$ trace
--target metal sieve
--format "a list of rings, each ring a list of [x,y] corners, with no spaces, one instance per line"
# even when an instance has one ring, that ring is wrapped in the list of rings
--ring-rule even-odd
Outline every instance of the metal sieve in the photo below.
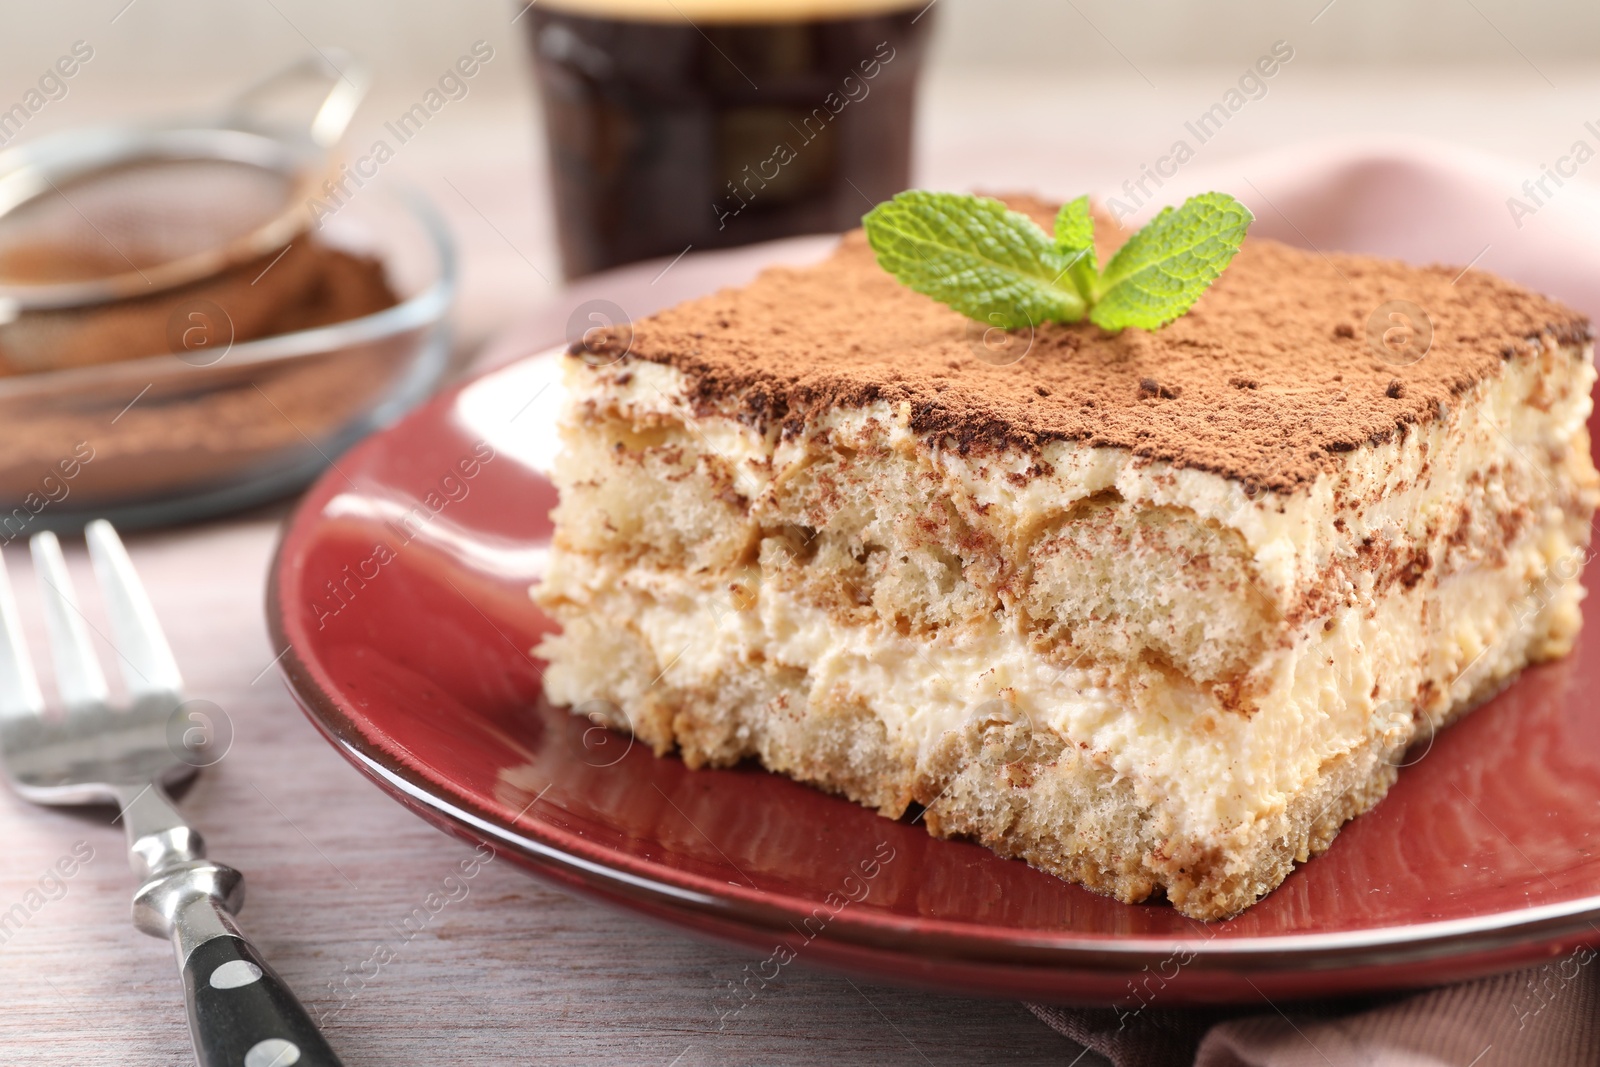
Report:
[[[28,310],[71,308],[148,295],[206,278],[282,248],[311,222],[305,204],[327,172],[330,152],[342,135],[367,86],[366,73],[344,55],[339,65],[326,52],[290,65],[242,91],[213,119],[70,130],[0,152],[0,323]],[[272,109],[315,90],[310,120],[292,124],[272,117]]]

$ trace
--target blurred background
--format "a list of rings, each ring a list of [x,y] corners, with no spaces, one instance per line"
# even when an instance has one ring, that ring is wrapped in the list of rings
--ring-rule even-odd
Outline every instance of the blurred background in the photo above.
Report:
[[[1450,141],[1523,160],[1532,175],[1568,146],[1588,119],[1600,119],[1599,5],[1573,0],[1244,0],[1198,5],[1175,0],[935,0],[934,33],[920,101],[913,176],[917,184],[961,188],[1029,188],[1060,195],[1112,189],[1168,148],[1186,121],[1215,102],[1244,69],[1282,40],[1295,56],[1204,150],[1214,160],[1309,137],[1378,132]],[[366,57],[375,72],[374,87],[351,127],[348,144],[365,145],[478,39],[495,50],[462,100],[452,102],[383,172],[415,180],[431,193],[452,223],[465,254],[460,316],[471,342],[487,336],[548,295],[560,275],[522,5],[506,0],[459,0],[448,5],[360,0],[94,0],[12,10],[0,46],[0,99],[7,103],[80,39],[95,50],[62,97],[33,115],[21,137],[77,123],[174,107],[201,108],[318,44],[340,44]]]

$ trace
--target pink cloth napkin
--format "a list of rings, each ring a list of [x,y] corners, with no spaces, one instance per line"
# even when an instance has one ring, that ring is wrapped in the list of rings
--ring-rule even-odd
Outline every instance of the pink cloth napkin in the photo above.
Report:
[[[1078,1010],[1042,1005],[1028,1005],[1043,1022],[1121,1067],[1328,1067],[1592,1067],[1600,1062],[1600,983],[1593,950],[1586,950],[1537,968],[1382,1001],[1280,1005],[1283,1010],[1247,1008],[1229,1011],[1145,1012],[1124,1022],[1114,1010]]]
[[[1600,190],[1572,178],[1551,178],[1539,167],[1481,156],[1454,147],[1408,141],[1323,142],[1179,173],[1137,208],[1133,223],[1191,194],[1215,188],[1233,193],[1257,214],[1251,233],[1322,251],[1357,251],[1420,263],[1471,264],[1555,297],[1600,320]],[[1028,1005],[1043,1022],[1121,1067],[1446,1067],[1600,1067],[1600,971],[1593,951],[1586,949],[1538,968],[1424,992],[1351,1002],[1243,1006],[1236,1009],[1129,1013]]]
[[[1576,177],[1563,177],[1538,166],[1489,156],[1455,146],[1418,140],[1377,138],[1312,142],[1212,165],[1182,169],[1158,189],[1147,183],[1150,199],[1108,189],[1101,202],[1117,198],[1138,210],[1128,220],[1136,224],[1163,206],[1208,189],[1227,191],[1248,205],[1257,216],[1250,233],[1324,251],[1351,251],[1398,258],[1419,264],[1443,263],[1485,269],[1562,300],[1600,320],[1600,186],[1590,185],[1579,168]]]

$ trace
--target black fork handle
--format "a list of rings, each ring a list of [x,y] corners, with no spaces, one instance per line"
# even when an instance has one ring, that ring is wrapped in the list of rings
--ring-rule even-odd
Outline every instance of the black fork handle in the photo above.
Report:
[[[195,947],[183,964],[188,1015],[199,1067],[338,1067],[340,1062],[304,1007],[251,943],[239,936],[214,937]]]

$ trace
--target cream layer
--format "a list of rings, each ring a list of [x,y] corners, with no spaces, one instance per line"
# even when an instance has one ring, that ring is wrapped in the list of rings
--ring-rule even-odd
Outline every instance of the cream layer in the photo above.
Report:
[[[557,553],[541,594],[563,597],[597,625],[636,633],[655,660],[635,676],[619,674],[616,662],[555,638],[542,651],[552,659],[545,680],[550,700],[571,706],[602,698],[628,709],[654,684],[691,691],[710,687],[757,662],[774,672],[803,671],[808,704],[854,700],[873,711],[907,765],[920,766],[945,735],[1000,698],[1136,786],[1142,806],[1169,815],[1175,832],[1203,840],[1280,812],[1332,760],[1372,739],[1397,752],[1463,702],[1520,668],[1548,633],[1575,630],[1581,589],[1568,568],[1552,568],[1541,539],[1529,537],[1509,554],[1505,566],[1462,571],[1438,584],[1386,598],[1376,611],[1343,608],[1299,641],[1268,653],[1271,686],[1251,716],[1219,712],[1208,691],[1155,684],[1125,664],[1055,667],[1029,648],[1027,638],[1000,619],[985,627],[962,627],[928,639],[903,636],[883,624],[847,625],[788,593],[748,576],[741,584],[755,595],[738,597],[684,574],[616,566],[578,553]],[[1444,697],[1431,716],[1413,716],[1417,694],[1430,684]]]

